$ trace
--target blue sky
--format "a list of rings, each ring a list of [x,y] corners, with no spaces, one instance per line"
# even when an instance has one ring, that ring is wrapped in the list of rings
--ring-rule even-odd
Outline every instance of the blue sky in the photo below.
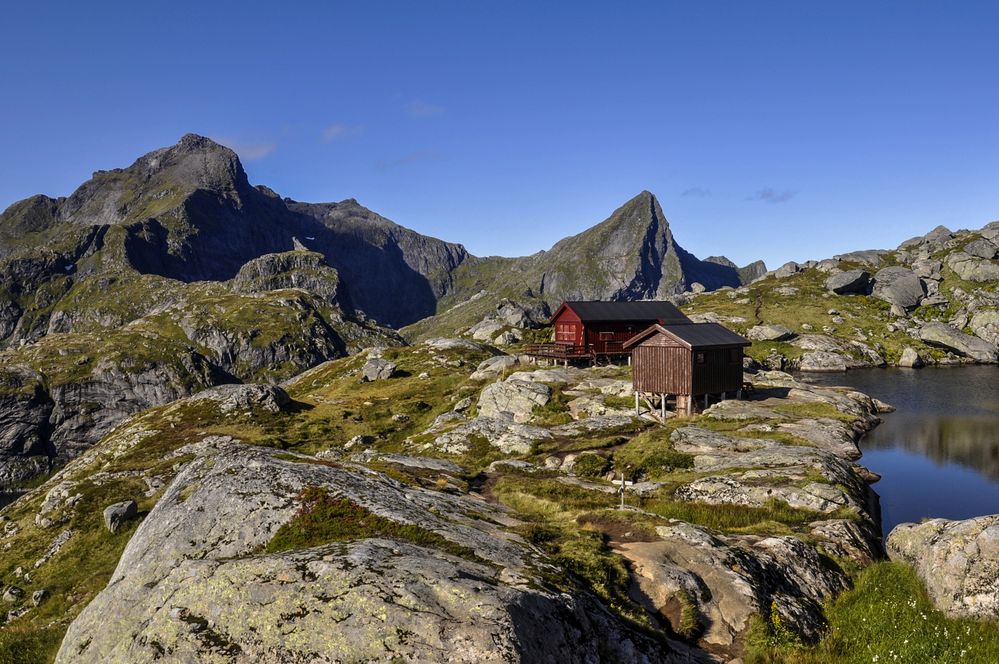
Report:
[[[643,188],[656,193],[681,245],[699,255],[724,254],[741,264],[762,257],[772,266],[858,248],[887,247],[938,225],[975,228],[999,217],[999,59],[995,47],[999,2],[467,2],[237,3],[20,3],[3,7],[0,25],[0,208],[31,194],[67,195],[95,170],[127,165],[142,153],[172,143],[188,131],[212,136],[238,150],[251,179],[298,200],[327,201],[351,197],[405,226],[463,244],[478,255],[534,253],[603,219]]]

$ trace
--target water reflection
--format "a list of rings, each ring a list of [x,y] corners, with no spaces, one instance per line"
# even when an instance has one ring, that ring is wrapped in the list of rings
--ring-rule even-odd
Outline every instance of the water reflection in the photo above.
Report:
[[[847,385],[893,404],[898,410],[883,417],[883,423],[860,442],[865,455],[861,462],[884,477],[875,487],[882,498],[883,524],[886,533],[897,523],[935,517],[962,518],[999,512],[999,366],[915,369],[891,369],[850,371],[845,374],[807,376],[812,383]]]
[[[896,413],[884,418],[884,423],[868,435],[862,443],[864,450],[901,448],[919,453],[939,463],[954,463],[980,472],[991,479],[999,480],[999,422],[995,418],[973,417],[944,417],[911,415]]]

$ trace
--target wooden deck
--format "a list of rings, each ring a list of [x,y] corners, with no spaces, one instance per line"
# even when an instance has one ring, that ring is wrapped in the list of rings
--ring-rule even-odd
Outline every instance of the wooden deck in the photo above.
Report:
[[[589,348],[569,343],[559,342],[535,344],[530,344],[525,347],[524,353],[532,357],[567,361],[571,360],[586,359],[594,360],[601,358],[616,356],[629,356],[632,352],[622,348],[622,342],[611,342],[601,343],[598,348],[593,346]]]

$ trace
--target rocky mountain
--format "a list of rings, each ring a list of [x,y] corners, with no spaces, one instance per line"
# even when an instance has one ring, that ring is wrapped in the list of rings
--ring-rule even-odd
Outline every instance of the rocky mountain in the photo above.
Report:
[[[322,254],[347,285],[343,295],[356,307],[386,325],[401,325],[434,313],[436,300],[448,288],[447,275],[468,256],[462,246],[446,243],[411,232],[358,205],[356,201],[313,205],[284,200],[265,187],[252,187],[235,153],[209,139],[188,134],[174,146],[149,153],[127,168],[98,172],[67,198],[53,199],[40,195],[12,205],[0,217],[0,257],[32,263],[36,278],[95,266],[76,266],[79,259],[99,250],[103,259],[139,272],[185,282],[230,280],[246,262],[262,255],[307,248]],[[55,265],[47,265],[38,253],[43,250],[60,253]],[[14,288],[24,291],[31,284],[14,284]],[[12,316],[8,314],[5,325],[10,328]]]
[[[893,365],[915,368],[926,364],[999,363],[999,222],[992,222],[977,230],[952,231],[942,226],[903,242],[895,250],[863,250],[803,263],[788,263],[740,288],[686,296],[685,312],[700,320],[717,320],[745,334],[755,342],[751,351],[757,361],[772,368],[812,371],[840,371],[859,367]]]
[[[659,202],[650,192],[644,191],[613,212],[608,219],[577,235],[563,239],[549,250],[521,258],[469,258],[453,272],[453,288],[440,302],[438,316],[411,325],[404,333],[417,338],[449,333],[470,325],[489,312],[489,307],[499,298],[508,298],[522,305],[547,312],[566,300],[633,300],[675,298],[688,291],[711,291],[724,287],[737,287],[766,272],[765,265],[760,261],[740,269],[725,257],[714,257],[702,261],[683,249],[675,240]]]

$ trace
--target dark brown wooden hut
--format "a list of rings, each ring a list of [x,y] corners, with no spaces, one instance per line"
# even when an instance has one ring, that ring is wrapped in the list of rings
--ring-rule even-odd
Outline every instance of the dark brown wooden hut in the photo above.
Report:
[[[667,325],[689,324],[690,320],[673,305],[665,301],[610,302],[600,301],[566,301],[556,311],[550,321],[554,329],[553,343],[532,345],[526,349],[526,353],[539,357],[567,360],[579,358],[597,359],[601,357],[626,356],[631,352],[624,348],[624,343],[643,330],[654,324]]]
[[[637,400],[640,396],[650,397],[659,401],[660,407],[664,412],[666,396],[676,396],[678,411],[692,412],[692,398],[704,395],[718,395],[722,398],[729,394],[736,394],[741,390],[743,374],[743,349],[752,342],[716,323],[690,323],[673,325],[652,325],[624,343],[624,348],[632,352],[633,382]]]

